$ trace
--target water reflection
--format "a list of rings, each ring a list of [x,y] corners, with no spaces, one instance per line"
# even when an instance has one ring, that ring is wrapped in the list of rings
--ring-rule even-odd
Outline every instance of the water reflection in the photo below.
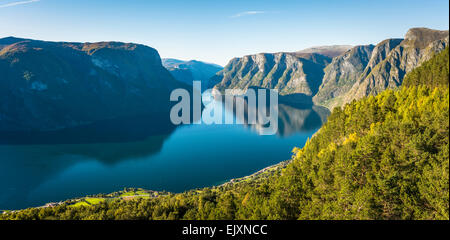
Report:
[[[320,106],[313,106],[307,109],[296,108],[290,105],[280,104],[279,107],[279,120],[278,135],[283,136],[289,136],[299,132],[309,132],[313,130],[321,127],[325,122],[329,114],[328,109]]]
[[[253,132],[258,130],[258,125],[208,126],[201,125],[175,126],[169,122],[169,113],[164,113],[105,121],[82,127],[52,132],[0,133],[0,209],[15,209],[41,205],[46,202],[55,201],[88,194],[118,190],[117,186],[144,187],[156,190],[183,191],[191,188],[205,186],[234,177],[239,177],[278,162],[288,159],[293,147],[302,145],[322,124],[328,115],[328,110],[315,106],[307,106],[283,103],[279,105],[279,125],[277,136],[260,136]],[[100,182],[92,182],[93,178]]]
[[[91,125],[58,131],[42,132],[6,132],[0,133],[0,188],[4,190],[0,194],[0,208],[5,208],[2,204],[26,201],[28,194],[44,182],[74,165],[83,161],[95,160],[107,165],[116,164],[126,160],[151,156],[161,151],[164,141],[175,131],[176,127],[170,123],[166,113],[152,115],[118,119],[99,122]]]
[[[276,134],[281,137],[285,137],[290,136],[296,133],[309,132],[322,126],[325,122],[330,113],[328,109],[321,106],[317,106],[299,101],[292,101],[299,98],[295,96],[289,95],[287,96],[279,96],[278,113],[278,129]],[[251,129],[258,133],[261,133],[261,129],[268,126],[263,126],[260,124],[248,124],[248,113],[252,111],[256,114],[260,107],[258,104],[252,106],[252,105],[248,103],[248,98],[242,95],[238,95],[233,98],[232,104],[226,104],[225,98],[219,99],[221,102],[227,113],[233,114],[235,118],[237,118],[236,122],[242,124],[246,127]],[[269,114],[273,110],[269,103],[270,103],[269,95],[266,91],[266,101],[265,112]],[[243,101],[244,105],[244,115],[236,113],[236,104]],[[255,103],[258,103],[257,98]],[[267,89],[262,89],[267,91]]]

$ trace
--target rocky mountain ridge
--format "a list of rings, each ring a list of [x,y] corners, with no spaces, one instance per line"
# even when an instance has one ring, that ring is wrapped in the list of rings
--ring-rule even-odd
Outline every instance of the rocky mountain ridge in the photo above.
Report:
[[[376,95],[386,89],[395,89],[401,86],[405,75],[426,61],[430,59],[436,54],[448,47],[449,39],[448,31],[441,31],[422,28],[416,28],[408,31],[404,40],[397,44],[394,44],[386,49],[384,42],[378,46],[377,50],[381,48],[385,53],[385,57],[379,57],[376,53],[372,58],[368,68],[364,72],[350,90],[344,97],[344,103],[347,103],[355,99],[359,99],[368,95]]]
[[[9,37],[0,40],[0,131],[36,131],[59,129],[78,126],[101,120],[167,111],[169,106],[169,95],[172,89],[187,86],[175,80],[166,69],[162,66],[160,56],[155,49],[140,44],[113,42],[85,43],[50,42]]]
[[[215,88],[223,92],[227,89],[237,90],[245,90],[251,87],[278,89],[281,95],[302,95],[313,100],[315,104],[332,109],[368,95],[375,95],[386,89],[394,89],[400,86],[405,75],[409,72],[447,47],[449,39],[447,31],[443,31],[424,28],[412,28],[406,34],[404,39],[387,39],[375,45],[347,46],[335,46],[315,47],[292,53],[264,53],[246,56],[232,59],[225,68],[210,80],[215,83]]]
[[[273,89],[278,89],[281,95],[300,94],[311,97],[317,93],[319,87],[324,73],[323,70],[327,64],[331,63],[331,58],[326,56],[314,53],[262,53],[258,54],[245,56],[241,58],[235,58],[221,71],[214,76],[211,80],[215,84],[215,88],[222,92],[226,89],[245,90],[251,87],[255,87]]]

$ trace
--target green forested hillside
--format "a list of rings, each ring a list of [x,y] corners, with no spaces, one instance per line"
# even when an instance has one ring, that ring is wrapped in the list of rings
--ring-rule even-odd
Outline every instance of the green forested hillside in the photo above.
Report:
[[[441,77],[448,73],[448,49],[443,53],[433,58],[406,78],[404,87],[397,91],[387,90],[378,95],[351,102],[342,109],[336,108],[320,131],[309,141],[303,149],[295,149],[291,162],[284,168],[279,168],[253,178],[217,187],[191,191],[180,194],[171,194],[148,198],[136,198],[129,200],[116,200],[100,201],[97,205],[74,207],[65,204],[52,208],[37,208],[0,215],[0,219],[267,219],[449,219],[449,94],[448,81]]]

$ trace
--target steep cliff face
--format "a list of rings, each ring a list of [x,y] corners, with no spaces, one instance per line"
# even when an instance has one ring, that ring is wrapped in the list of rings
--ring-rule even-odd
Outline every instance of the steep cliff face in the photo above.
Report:
[[[245,90],[251,87],[278,89],[281,95],[299,95],[304,102],[309,97],[316,104],[325,106],[330,109],[343,105],[355,99],[370,95],[375,95],[388,88],[396,88],[401,85],[405,75],[435,54],[443,50],[448,44],[448,31],[441,31],[423,28],[414,28],[409,30],[404,39],[386,39],[375,46],[371,45],[352,47],[344,46],[315,47],[293,53],[257,54],[231,60],[229,64],[211,80],[217,89],[223,92],[226,89]]]
[[[281,95],[296,94],[303,94],[311,97],[316,94],[321,83],[324,74],[323,70],[328,63],[331,62],[331,58],[315,53],[276,53],[272,54],[266,53],[251,55],[233,59],[224,69],[211,79],[213,83],[217,83],[215,87],[222,92],[226,89],[245,90],[251,87],[278,89]]]
[[[367,68],[355,84],[348,92],[343,99],[343,103],[348,103],[354,99],[358,99],[370,95],[375,95],[386,89],[394,89],[400,86],[406,74],[423,63],[428,60],[437,53],[445,49],[448,45],[448,31],[440,31],[422,28],[416,28],[408,31],[403,41],[395,40],[388,40],[381,43],[376,47]]]
[[[358,78],[365,78],[375,67],[378,64],[384,60],[394,48],[398,46],[404,39],[388,39],[383,41],[376,45],[370,57],[370,60],[366,67],[364,71],[363,76],[358,76]]]
[[[323,80],[318,92],[313,99],[315,103],[329,107],[331,109],[342,101],[342,96],[349,91],[359,77],[363,72],[369,62],[370,58],[374,49],[374,45],[368,45],[364,46],[357,46],[349,50],[343,54],[334,58],[331,63],[325,68],[324,72],[325,72]]]
[[[0,118],[0,131],[49,130],[71,127],[106,119],[152,113],[153,112],[166,111],[169,106],[169,94],[172,89],[186,86],[176,81],[162,65],[158,52],[154,49],[143,45],[113,42],[91,43],[59,43],[12,38],[0,39]]]
[[[375,46],[358,46],[341,55],[334,58],[331,64],[326,67],[323,82],[313,99],[314,103],[328,107],[329,109],[346,104],[355,99],[370,95],[375,95],[388,88],[393,89],[398,88],[401,84],[406,74],[423,63],[442,50],[448,45],[448,31],[441,31],[423,28],[413,28],[408,31],[404,39],[388,39],[381,42]]]

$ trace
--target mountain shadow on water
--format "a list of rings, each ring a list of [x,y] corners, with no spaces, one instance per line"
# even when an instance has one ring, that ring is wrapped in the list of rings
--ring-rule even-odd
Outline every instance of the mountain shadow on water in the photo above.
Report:
[[[0,208],[17,209],[27,206],[35,206],[38,190],[48,182],[54,181],[63,173],[70,173],[73,169],[82,166],[91,166],[102,165],[107,168],[113,169],[119,165],[129,161],[136,162],[154,161],[152,157],[161,153],[165,144],[174,134],[176,130],[184,127],[171,124],[168,112],[155,115],[116,119],[98,122],[90,125],[57,131],[33,132],[0,133],[0,181],[0,187],[4,190],[0,197]],[[326,120],[327,112],[316,106],[311,107],[297,104],[279,104],[279,127],[277,135],[281,137],[287,137],[298,132],[308,132],[318,128]],[[75,196],[82,196],[89,192],[94,193],[105,191],[90,188],[86,186],[78,188],[73,186],[74,191],[51,199],[56,200],[68,199]],[[258,126],[254,125],[242,126],[256,132]],[[187,131],[182,134],[188,134],[196,131]],[[185,144],[190,144],[189,138]],[[257,139],[264,141],[263,137]],[[16,202],[15,199],[23,199]],[[42,204],[49,201],[46,199]]]
[[[0,132],[0,144],[7,145],[39,145],[50,144],[54,145],[59,144],[82,144],[105,143],[118,143],[143,141],[153,135],[168,135],[175,130],[176,126],[171,123],[169,118],[170,114],[167,112],[154,114],[130,117],[126,117],[100,121],[91,124],[53,131],[31,131],[9,132]]]
[[[321,127],[325,123],[330,112],[327,108],[320,106],[313,105],[312,102],[311,97],[303,94],[290,94],[292,95],[278,96],[278,129],[276,134],[281,137],[287,137],[296,133],[307,132],[313,131]],[[246,94],[233,96],[233,104],[232,106],[224,104],[227,112],[232,112],[240,123],[257,131],[263,127],[268,127],[260,124],[249,124],[249,112],[258,112],[259,108],[258,92],[262,90],[264,92],[266,99],[265,103],[266,113],[271,114],[270,101],[270,94],[269,89],[254,87],[248,88],[256,91],[256,101],[254,106],[249,105],[249,99]],[[240,117],[237,113],[236,104],[240,98],[244,100],[244,115]],[[221,101],[225,100],[225,96],[222,96]],[[252,109],[253,106],[257,109]]]

